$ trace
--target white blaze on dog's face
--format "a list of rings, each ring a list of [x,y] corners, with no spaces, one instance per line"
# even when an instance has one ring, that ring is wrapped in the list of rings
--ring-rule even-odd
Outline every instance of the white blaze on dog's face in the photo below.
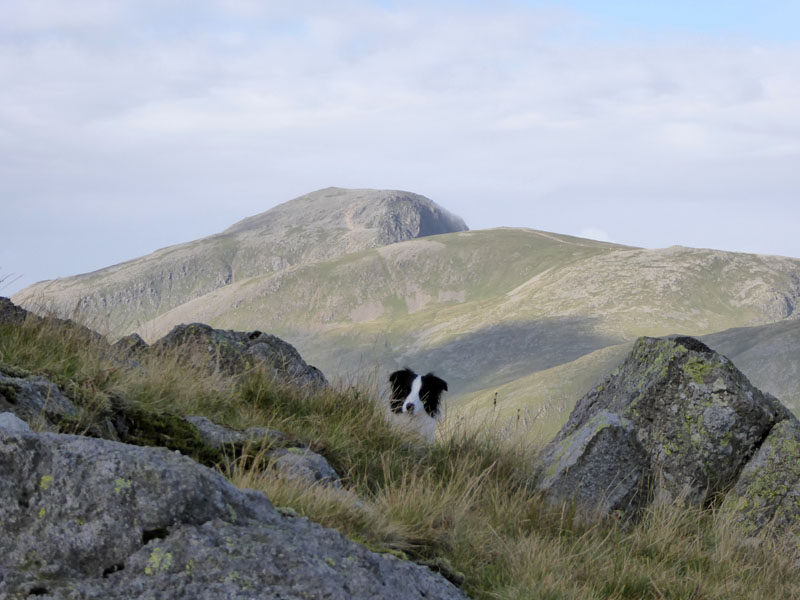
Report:
[[[404,427],[409,428],[432,442],[436,425],[436,421],[440,415],[441,394],[448,389],[445,381],[430,373],[424,376],[420,376],[410,369],[406,368],[392,373],[389,378],[392,388],[390,407],[394,422]]]
[[[420,414],[424,408],[419,393],[422,386],[422,377],[418,375],[415,378],[412,383],[411,390],[408,396],[403,400],[401,413]]]

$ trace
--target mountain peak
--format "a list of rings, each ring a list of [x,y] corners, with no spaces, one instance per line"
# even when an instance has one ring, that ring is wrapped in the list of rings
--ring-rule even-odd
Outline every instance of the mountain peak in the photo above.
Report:
[[[289,268],[425,236],[468,230],[464,221],[423,196],[403,191],[387,190],[325,188],[288,201],[262,213],[238,222],[219,234],[159,250],[151,254],[88,274],[74,276],[30,286],[13,297],[35,311],[45,304],[68,316],[78,305],[86,318],[102,318],[107,323],[108,332],[116,334],[127,333],[138,323],[146,322],[189,301],[236,282],[253,277],[268,276]]]
[[[311,227],[315,229],[346,230],[353,233],[362,232],[374,238],[374,245],[385,245],[418,237],[469,230],[464,221],[424,196],[401,190],[351,189],[330,187],[309,193],[279,205],[265,212],[242,220],[225,230],[225,234],[270,230],[277,227]]]

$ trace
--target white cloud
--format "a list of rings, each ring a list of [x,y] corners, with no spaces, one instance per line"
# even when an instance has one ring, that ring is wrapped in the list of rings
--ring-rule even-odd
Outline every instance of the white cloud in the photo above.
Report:
[[[121,228],[114,237],[130,257],[150,250],[124,229],[127,222],[150,228],[154,245],[164,245],[223,228],[237,219],[314,188],[330,185],[400,187],[428,195],[466,218],[470,226],[519,225],[577,234],[587,221],[600,233],[613,229],[619,242],[641,245],[685,244],[740,248],[744,242],[735,222],[752,222],[760,215],[783,214],[783,221],[800,225],[795,191],[800,185],[800,47],[789,43],[764,45],[662,37],[657,41],[588,37],[585,19],[516,5],[406,4],[384,9],[365,2],[287,4],[244,0],[212,3],[21,0],[9,3],[0,30],[0,196],[10,217],[27,223],[58,210],[63,223],[89,217]],[[667,208],[676,201],[727,207],[704,235]],[[750,241],[763,251],[800,254],[800,241],[773,235]],[[109,262],[97,250],[95,268]],[[5,263],[27,260],[16,255],[0,258]],[[78,263],[63,274],[89,268]]]

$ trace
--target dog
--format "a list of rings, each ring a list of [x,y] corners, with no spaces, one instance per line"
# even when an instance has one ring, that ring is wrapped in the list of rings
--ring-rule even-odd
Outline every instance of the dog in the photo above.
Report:
[[[446,382],[432,373],[421,376],[408,368],[393,372],[388,378],[391,385],[391,395],[389,416],[392,423],[400,428],[413,432],[429,442],[433,441],[437,422],[441,415],[441,397],[443,392],[449,390]]]

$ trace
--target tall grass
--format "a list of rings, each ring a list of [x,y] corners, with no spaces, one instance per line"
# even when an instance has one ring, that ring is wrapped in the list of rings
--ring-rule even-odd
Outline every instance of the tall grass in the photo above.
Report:
[[[273,427],[326,456],[342,478],[342,489],[304,484],[280,476],[271,467],[269,448],[255,447],[225,467],[225,474],[237,485],[262,490],[275,504],[334,528],[369,547],[426,563],[462,585],[472,597],[488,599],[776,599],[800,598],[797,543],[791,539],[765,535],[758,539],[746,539],[723,510],[688,508],[679,504],[649,508],[635,524],[608,521],[594,524],[574,521],[571,510],[548,507],[531,493],[531,467],[538,447],[523,435],[510,435],[491,424],[451,420],[435,444],[424,444],[390,428],[375,400],[377,386],[332,387],[314,392],[277,384],[266,372],[255,370],[238,378],[228,378],[185,364],[179,354],[122,356],[82,330],[52,319],[30,320],[21,326],[0,323],[0,361],[55,379],[66,393],[86,407],[117,396],[145,411],[201,414],[236,429],[256,425]]]

